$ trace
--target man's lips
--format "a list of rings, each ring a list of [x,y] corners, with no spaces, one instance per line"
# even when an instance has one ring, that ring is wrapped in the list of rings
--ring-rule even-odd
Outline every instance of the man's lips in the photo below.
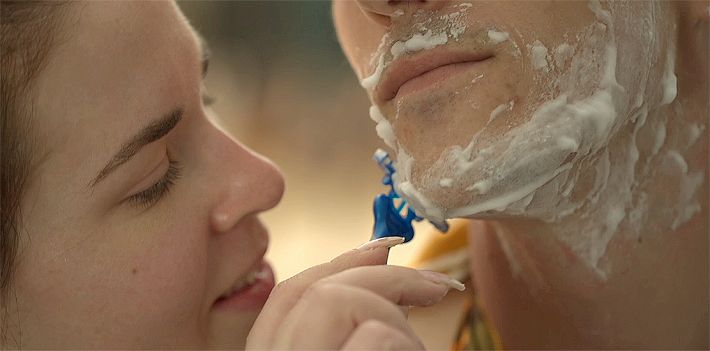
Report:
[[[411,55],[401,56],[390,63],[384,70],[382,79],[378,85],[374,89],[373,96],[377,102],[383,103],[393,99],[397,94],[402,86],[409,81],[441,67],[465,63],[473,63],[486,60],[494,56],[489,52],[475,52],[461,51],[439,50],[435,49]]]

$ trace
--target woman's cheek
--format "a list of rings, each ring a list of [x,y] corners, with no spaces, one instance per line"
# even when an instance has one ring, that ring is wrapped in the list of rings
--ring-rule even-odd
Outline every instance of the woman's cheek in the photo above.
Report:
[[[127,294],[119,306],[132,306],[142,316],[148,330],[160,331],[166,337],[184,338],[197,333],[195,319],[205,315],[206,297],[210,296],[207,290],[208,273],[206,241],[208,235],[188,225],[184,225],[179,228],[174,226],[161,233],[158,239],[143,242],[145,247],[133,254],[123,270],[129,277],[125,286]]]

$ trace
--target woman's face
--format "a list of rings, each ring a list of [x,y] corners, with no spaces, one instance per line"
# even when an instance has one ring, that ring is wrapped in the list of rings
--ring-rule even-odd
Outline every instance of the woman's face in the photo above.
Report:
[[[223,134],[209,120],[212,111],[203,104],[203,49],[199,40],[175,4],[164,2],[89,2],[72,6],[65,27],[35,85],[31,140],[35,145],[35,163],[22,204],[21,244],[12,294],[15,300],[11,334],[25,347],[201,348],[211,346],[241,346],[273,284],[273,275],[261,264],[268,245],[267,232],[256,215],[278,204],[283,191],[283,177],[271,163]],[[254,271],[259,271],[251,288],[229,295],[232,288],[253,281]]]
[[[596,1],[447,1],[396,2],[364,1],[334,1],[333,8],[336,28],[345,53],[372,100],[371,117],[378,123],[377,132],[397,153],[398,189],[416,210],[430,219],[467,216],[491,212],[520,213],[512,210],[528,194],[562,172],[582,156],[595,154],[640,106],[656,106],[666,69],[667,34],[672,32],[667,20],[667,7],[651,2],[600,3]],[[630,69],[615,69],[617,62]],[[554,212],[548,209],[543,217]]]

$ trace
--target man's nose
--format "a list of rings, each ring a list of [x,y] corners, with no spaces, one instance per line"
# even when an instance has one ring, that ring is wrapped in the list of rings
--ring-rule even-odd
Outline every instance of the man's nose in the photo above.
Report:
[[[450,1],[447,0],[356,0],[360,8],[366,16],[382,26],[389,27],[393,19],[415,11],[419,9],[430,10],[435,10],[440,8]]]

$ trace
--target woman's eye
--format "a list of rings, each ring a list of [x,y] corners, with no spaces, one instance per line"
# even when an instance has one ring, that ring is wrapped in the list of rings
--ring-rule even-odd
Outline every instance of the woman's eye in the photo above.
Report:
[[[128,203],[143,208],[149,208],[159,201],[170,189],[175,182],[180,176],[181,169],[176,161],[169,159],[169,165],[167,170],[163,177],[154,184],[145,190],[142,191],[127,198]]]

